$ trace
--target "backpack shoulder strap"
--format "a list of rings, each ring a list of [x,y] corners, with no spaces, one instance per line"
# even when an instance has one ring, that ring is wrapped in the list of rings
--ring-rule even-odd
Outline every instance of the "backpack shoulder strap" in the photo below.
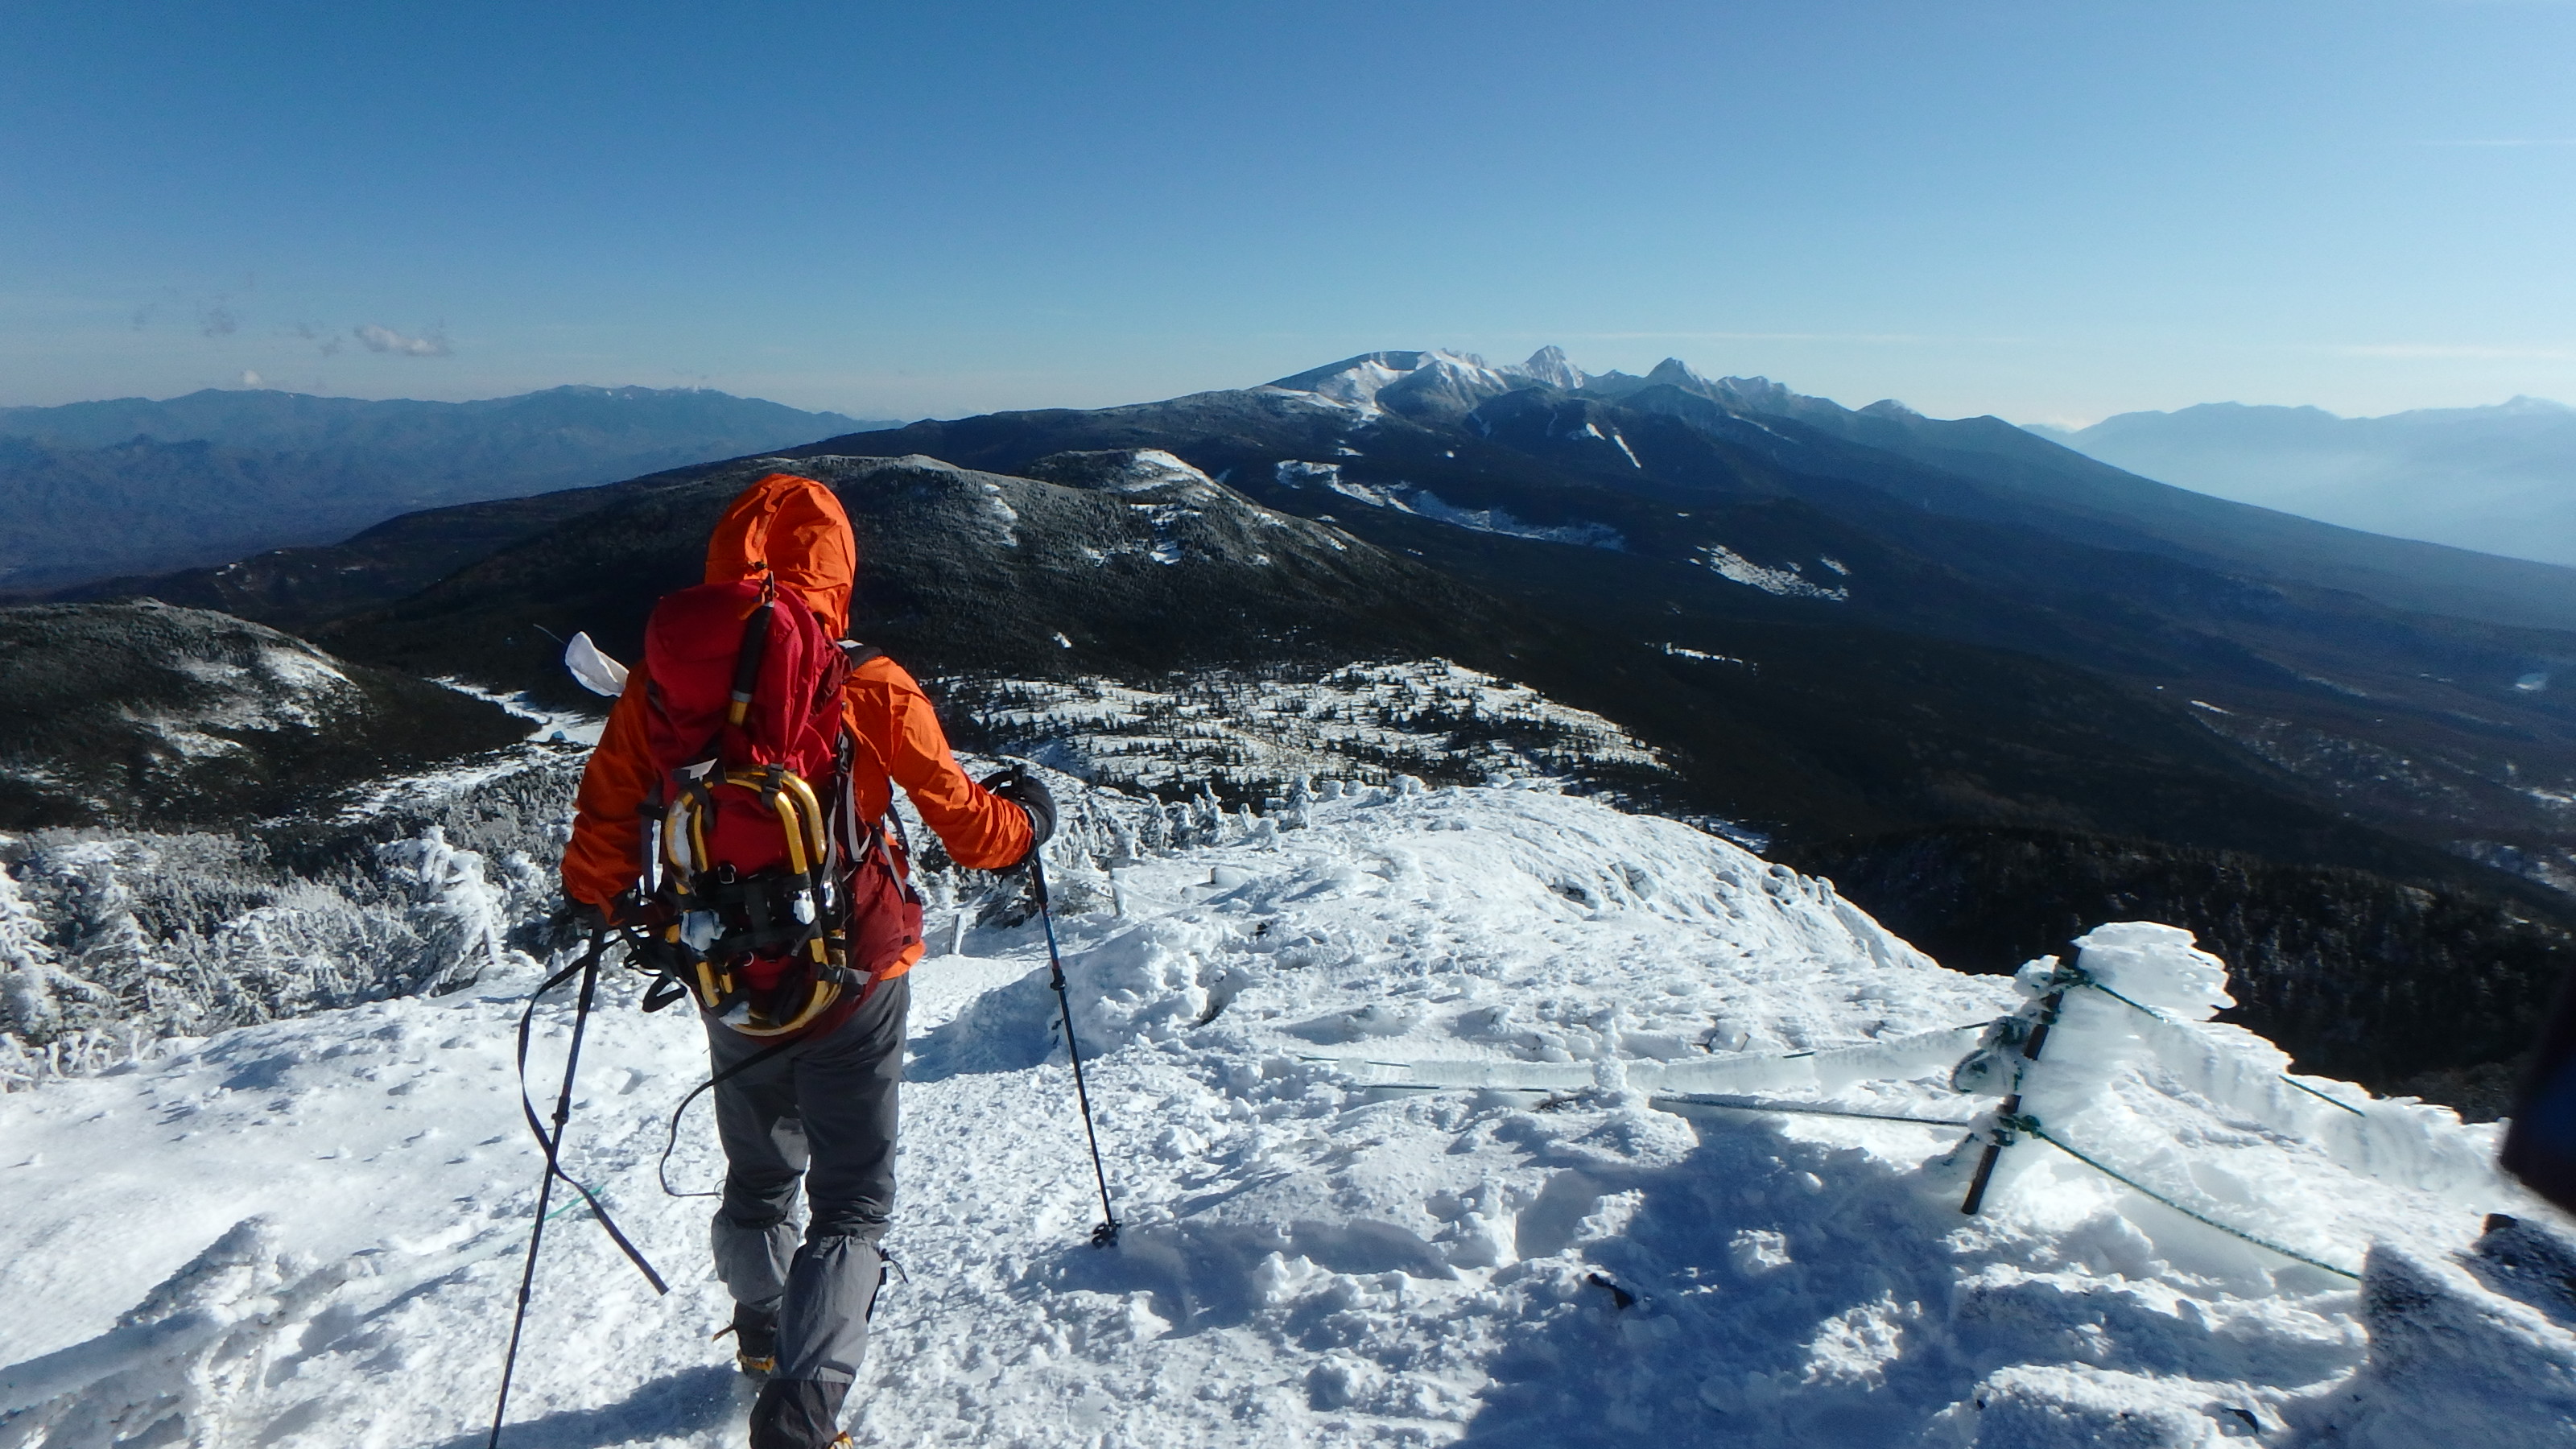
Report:
[[[887,651],[881,647],[848,639],[836,641],[836,647],[842,651],[848,665],[852,669],[876,659],[886,657]]]

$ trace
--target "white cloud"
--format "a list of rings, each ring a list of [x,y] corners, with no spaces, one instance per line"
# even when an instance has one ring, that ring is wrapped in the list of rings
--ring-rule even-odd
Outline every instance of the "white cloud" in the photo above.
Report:
[[[379,325],[369,324],[353,328],[353,334],[369,351],[417,357],[438,357],[450,355],[452,349],[442,331],[435,329],[425,336],[413,337]]]
[[[255,389],[261,387],[263,380],[260,374],[254,370],[244,370],[241,375],[241,383],[244,388]]]
[[[2366,344],[2339,347],[2330,350],[2345,356],[2398,359],[2529,360],[2554,361],[2576,358],[2576,351],[2561,347],[2503,346],[2467,344]]]

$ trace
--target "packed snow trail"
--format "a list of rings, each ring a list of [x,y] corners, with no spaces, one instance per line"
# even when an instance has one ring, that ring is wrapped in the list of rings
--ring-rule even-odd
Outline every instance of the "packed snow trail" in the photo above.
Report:
[[[1816,883],[1686,827],[1532,789],[1403,790],[1310,801],[1226,844],[1054,874],[1064,949],[1123,1237],[1111,1250],[1084,1244],[1098,1208],[1035,923],[932,926],[945,953],[917,967],[893,1284],[854,1401],[860,1443],[1001,1445],[1736,1442],[1759,1445],[2420,1444],[2565,1444],[2576,1438],[2576,1308],[2535,1290],[2564,1241],[2538,1228],[2479,1235],[2485,1212],[2546,1216],[2488,1170],[2493,1131],[2332,1082],[2281,1085],[2279,1053],[2237,1028],[2208,1025],[2224,976],[2166,927],[2096,932],[2083,960],[2138,1006],[2083,988],[2027,1092],[2052,1133],[2207,1217],[2372,1275],[2366,1288],[2210,1230],[2025,1137],[1974,1220],[1957,1203],[1997,1095],[1991,1052],[2046,983],[1947,972]],[[112,1073],[0,1098],[0,1448],[142,1443],[462,1449],[482,1442],[541,1160],[519,1117],[510,1036],[532,968],[449,997],[405,998],[232,1031]],[[622,981],[593,1018],[565,1158],[675,1283],[660,1299],[577,1210],[549,1232],[505,1445],[736,1445],[746,1398],[713,1334],[729,1313],[705,1266],[706,1202],[665,1199],[653,1181],[668,1110],[706,1071],[695,1022],[639,1013]],[[1740,1111],[1728,1093],[1978,1124],[1978,1128]],[[680,1187],[713,1187],[722,1165],[701,1103],[672,1162]],[[535,1090],[550,1092],[571,1016],[569,995],[540,1008]]]

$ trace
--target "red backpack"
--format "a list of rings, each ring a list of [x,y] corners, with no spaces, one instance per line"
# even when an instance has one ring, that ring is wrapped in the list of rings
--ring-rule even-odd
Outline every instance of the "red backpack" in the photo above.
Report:
[[[834,638],[807,605],[765,570],[755,578],[696,586],[665,596],[645,629],[648,742],[660,774],[656,897],[665,910],[651,967],[663,977],[645,997],[648,1011],[670,1004],[684,992],[735,1032],[775,1037],[836,1024],[922,933],[922,913],[900,846],[883,823],[858,819],[842,693],[852,668],[880,652]]]

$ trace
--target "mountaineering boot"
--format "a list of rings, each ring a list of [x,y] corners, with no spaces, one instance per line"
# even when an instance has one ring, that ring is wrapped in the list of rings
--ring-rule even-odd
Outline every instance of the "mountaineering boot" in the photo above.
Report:
[[[774,1304],[764,1309],[737,1302],[730,1331],[736,1339],[738,1368],[746,1375],[764,1380],[775,1370],[778,1338],[778,1310]]]
[[[841,1382],[772,1379],[763,1384],[749,1416],[749,1449],[826,1449],[849,1441],[839,1433],[837,1421],[849,1384]]]

